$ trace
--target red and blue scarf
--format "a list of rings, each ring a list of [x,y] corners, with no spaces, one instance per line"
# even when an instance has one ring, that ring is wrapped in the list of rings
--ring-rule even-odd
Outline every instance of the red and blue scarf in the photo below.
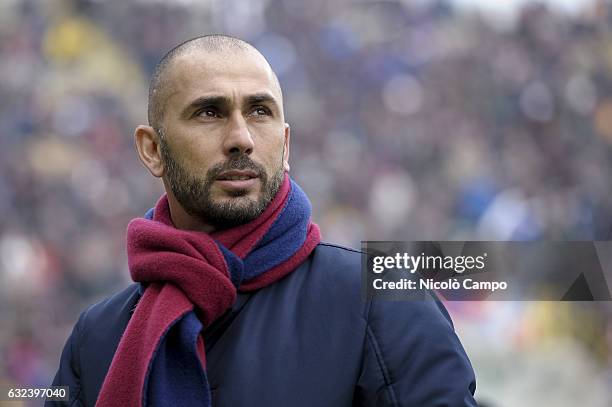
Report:
[[[320,241],[319,227],[311,221],[311,205],[304,192],[286,175],[278,193],[260,217],[246,224],[226,230],[208,233],[175,229],[172,223],[167,197],[163,196],[145,218],[136,218],[129,223],[127,233],[128,262],[132,280],[147,286],[121,339],[96,403],[96,407],[135,406],[212,406],[211,395],[206,373],[206,360],[202,332],[233,306],[238,291],[253,291],[269,285],[289,274],[304,262]]]

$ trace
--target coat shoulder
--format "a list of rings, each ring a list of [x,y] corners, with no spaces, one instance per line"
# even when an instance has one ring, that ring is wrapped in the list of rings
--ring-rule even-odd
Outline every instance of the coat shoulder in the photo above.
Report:
[[[362,294],[361,264],[363,253],[357,250],[329,243],[320,243],[313,252],[309,260],[306,273],[297,271],[295,279],[304,279],[305,285],[309,289],[305,291],[300,291],[302,296],[307,292],[312,295],[313,302],[323,309],[329,309],[326,307],[341,308],[347,308],[351,314],[357,314],[362,320],[365,315],[365,304]]]
[[[139,283],[134,283],[118,292],[109,296],[102,300],[89,306],[83,313],[81,320],[82,327],[94,326],[98,328],[102,325],[106,325],[109,319],[116,323],[118,318],[126,314],[131,314],[141,295]]]
[[[311,261],[313,267],[321,268],[336,278],[353,281],[361,279],[361,263],[364,253],[358,250],[331,243],[321,242],[313,252]]]

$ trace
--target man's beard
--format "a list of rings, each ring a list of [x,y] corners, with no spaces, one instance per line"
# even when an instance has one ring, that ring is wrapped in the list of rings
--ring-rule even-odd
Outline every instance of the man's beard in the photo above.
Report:
[[[249,222],[260,216],[278,192],[284,179],[284,171],[282,163],[277,171],[269,178],[263,166],[252,161],[249,156],[244,154],[233,157],[223,163],[216,164],[208,170],[204,178],[189,173],[170,153],[167,143],[162,139],[160,143],[161,154],[165,167],[167,180],[174,195],[177,200],[188,214],[218,229],[226,229]],[[216,203],[211,196],[211,188],[219,174],[229,170],[248,170],[253,171],[257,174],[261,186],[259,199],[255,200],[244,196],[248,194],[248,190],[239,190],[225,193],[233,197]]]

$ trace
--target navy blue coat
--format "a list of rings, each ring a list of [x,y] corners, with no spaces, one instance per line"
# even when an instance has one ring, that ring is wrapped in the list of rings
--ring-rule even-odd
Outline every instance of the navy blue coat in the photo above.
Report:
[[[233,309],[205,331],[207,370],[214,406],[280,406],[284,407],[401,406],[436,407],[474,406],[475,377],[467,356],[454,331],[450,316],[438,301],[364,301],[361,295],[360,252],[322,243],[315,250],[308,260],[288,276],[272,285],[250,294],[240,294]],[[71,403],[47,403],[47,405],[94,406],[95,402],[119,341],[141,293],[140,285],[134,284],[83,312],[65,346],[53,385],[70,385]]]

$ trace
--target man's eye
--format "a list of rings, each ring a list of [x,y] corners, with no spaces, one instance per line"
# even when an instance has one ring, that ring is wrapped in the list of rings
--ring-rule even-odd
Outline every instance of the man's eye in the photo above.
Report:
[[[207,108],[208,109],[203,109],[197,112],[196,115],[196,116],[203,117],[207,117],[214,118],[219,116],[217,111],[215,109]]]
[[[257,106],[259,107],[255,107],[252,111],[252,115],[257,116],[264,116],[269,115],[271,114],[270,110],[265,107],[261,106]]]

